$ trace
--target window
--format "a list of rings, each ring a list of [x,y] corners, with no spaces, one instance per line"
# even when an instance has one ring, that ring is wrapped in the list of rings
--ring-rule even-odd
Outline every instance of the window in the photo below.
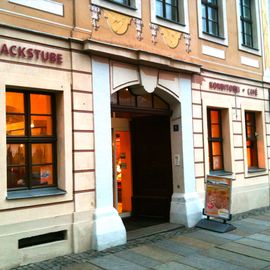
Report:
[[[179,13],[178,0],[156,0],[156,15],[165,19],[170,20],[175,22],[179,22]]]
[[[187,33],[189,33],[188,6],[188,0],[150,0],[151,2],[151,23],[163,26],[168,28]]]
[[[208,122],[208,133],[209,155],[209,163],[210,171],[219,171],[224,170],[223,159],[223,148],[222,127],[222,123],[221,110],[217,109],[208,108],[207,112]]]
[[[218,13],[218,7],[217,0],[202,0],[202,24],[203,32],[216,36],[219,36],[219,32]]]
[[[252,48],[254,47],[253,42],[253,27],[251,7],[251,0],[240,0],[240,10],[241,14],[240,17],[241,23],[242,43],[244,45]]]
[[[39,92],[14,91],[8,90],[6,93],[6,126],[7,148],[7,184],[8,190],[29,189],[54,186],[56,185],[56,139],[55,116],[55,96],[52,94],[39,93]]]
[[[258,166],[258,162],[257,143],[256,122],[256,113],[254,112],[245,112],[245,119],[246,139],[246,146],[247,156],[248,168],[257,168]]]
[[[227,4],[226,0],[197,0],[198,10],[198,18],[199,26],[198,24],[199,37],[210,41],[224,45],[228,45],[227,21],[226,4]]]
[[[133,17],[138,18],[142,18],[141,10],[142,0],[92,0],[90,1],[92,5],[96,5],[103,8],[117,12]]]
[[[237,0],[236,3],[238,18],[238,35],[239,49],[255,54],[259,55],[261,54],[260,27],[260,22],[259,20],[260,16],[260,12],[259,1],[251,0]]]
[[[133,0],[108,0],[119,4],[121,4],[127,6],[133,6],[131,5],[132,1]]]

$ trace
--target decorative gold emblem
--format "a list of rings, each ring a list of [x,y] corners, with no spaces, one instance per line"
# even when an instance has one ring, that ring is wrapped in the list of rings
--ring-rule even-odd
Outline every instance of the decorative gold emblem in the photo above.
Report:
[[[118,13],[113,12],[105,11],[105,17],[109,26],[112,30],[115,33],[119,35],[125,34],[128,29],[128,28],[131,23],[131,18]]]
[[[170,29],[164,28],[162,27],[160,31],[163,37],[164,42],[168,45],[168,47],[172,48],[173,49],[177,47],[179,43],[179,41],[181,37],[181,33],[178,32]]]

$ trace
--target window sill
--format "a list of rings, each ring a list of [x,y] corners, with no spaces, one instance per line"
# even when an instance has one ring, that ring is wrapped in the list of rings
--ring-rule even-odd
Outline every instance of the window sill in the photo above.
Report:
[[[168,21],[166,22],[174,24],[185,27],[186,25],[182,23],[181,23],[178,21],[171,20],[167,18],[160,16],[156,15],[156,18],[160,19],[158,20]]]
[[[231,176],[234,174],[232,172],[224,171],[225,170],[222,170],[218,171],[211,171],[210,170],[209,175],[216,176]]]
[[[133,10],[137,10],[137,8],[133,6],[123,4],[116,2],[112,0],[105,0],[108,2],[112,3],[112,4],[120,6],[126,8]]]
[[[6,199],[9,200],[25,199],[32,198],[46,197],[51,196],[55,196],[62,195],[66,194],[66,191],[59,189],[55,187],[49,187],[47,188],[40,188],[28,190],[23,190],[9,191],[8,190]]]
[[[266,171],[266,169],[264,168],[249,168],[248,171],[248,173],[252,174],[253,173],[261,173]]]

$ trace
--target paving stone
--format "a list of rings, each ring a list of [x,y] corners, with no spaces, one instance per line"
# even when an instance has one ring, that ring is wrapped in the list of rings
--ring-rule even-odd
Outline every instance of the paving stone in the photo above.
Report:
[[[266,220],[270,221],[270,216],[264,215],[258,215],[260,216],[256,216],[255,218],[261,220],[265,220],[268,221]]]
[[[212,235],[208,233],[204,230],[199,230],[194,232],[185,234],[186,237],[199,239],[200,240],[217,245],[221,245],[228,242],[230,241],[221,237],[218,237],[218,235]]]
[[[238,221],[233,223],[234,226],[239,227],[239,231],[240,230],[250,234],[260,233],[261,232],[268,229],[268,227],[261,225],[256,225],[248,222]]]
[[[256,240],[270,243],[270,236],[264,234],[264,232],[261,234],[257,234],[251,235],[247,238],[250,238]]]
[[[174,258],[182,256],[180,254],[176,254],[172,252],[168,251],[153,245],[144,245],[131,249],[135,252],[146,256],[158,261],[162,262],[166,262],[173,261],[174,259]]]
[[[223,238],[229,240],[237,240],[242,238],[243,237],[235,234],[228,233],[230,232],[224,233],[219,233],[211,231],[205,230],[204,229],[204,233],[208,235],[212,235],[211,236]]]
[[[191,247],[184,245],[180,245],[177,243],[171,240],[163,240],[161,241],[155,242],[154,245],[169,251],[175,253],[175,254],[179,254],[185,256],[189,256],[187,255],[193,254],[199,251],[200,250],[193,247]]]
[[[270,227],[270,222],[266,220],[261,220],[256,218],[258,217],[254,218],[249,218],[245,219],[245,222],[248,222],[253,224],[260,225],[264,226],[268,228]]]
[[[126,250],[113,254],[116,256],[124,259],[130,261],[148,268],[154,267],[160,264],[160,261],[154,260],[156,259],[149,258],[143,255],[136,253],[131,250]]]
[[[224,261],[247,268],[245,269],[255,269],[253,270],[263,269],[268,266],[270,265],[270,262],[268,262],[253,258],[243,255],[225,250],[220,249],[216,248],[212,248],[201,252],[201,254],[216,259]]]
[[[234,242],[230,242],[218,247],[218,248],[227,250],[233,252],[241,254],[255,258],[263,260],[268,261],[270,262],[270,252],[265,250],[260,249],[244,245]]]
[[[61,268],[61,270],[101,270],[102,268],[96,266],[91,264],[86,263],[83,263],[79,264],[72,264],[66,267]]]
[[[183,236],[177,236],[172,239],[174,241],[178,242],[180,244],[186,244],[186,245],[194,247],[198,249],[206,249],[210,248],[214,246],[214,244],[208,243],[204,241],[199,240],[199,239],[187,237],[182,235]]]
[[[226,262],[218,260],[205,256],[197,254],[195,254],[195,255],[179,259],[177,261],[184,264],[189,265],[196,268],[206,270],[217,270],[215,269],[224,270],[245,270],[246,268]]]
[[[95,265],[104,269],[111,270],[117,270],[121,269],[126,270],[142,270],[147,269],[147,268],[133,263],[113,255],[106,255],[108,256],[99,257],[92,260],[91,259],[91,263]]]
[[[175,262],[168,262],[170,263],[163,264],[156,267],[153,269],[160,270],[193,270],[197,269],[186,265],[185,265]]]
[[[260,241],[252,239],[247,238],[243,238],[243,239],[238,240],[235,242],[245,245],[250,246],[261,249],[270,251],[270,243]]]

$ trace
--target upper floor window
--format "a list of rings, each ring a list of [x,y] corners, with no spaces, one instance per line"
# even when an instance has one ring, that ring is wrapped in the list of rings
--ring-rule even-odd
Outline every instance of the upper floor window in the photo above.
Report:
[[[197,0],[198,10],[198,18],[199,26],[198,24],[199,37],[219,44],[228,45],[227,21],[226,4],[227,4],[226,0]]]
[[[259,20],[260,16],[260,12],[259,1],[251,0],[237,0],[236,3],[237,3],[238,23],[238,35],[239,49],[252,53],[257,54],[261,54],[260,28],[260,22]]]
[[[218,13],[218,5],[217,0],[202,0],[202,24],[203,32],[216,36],[219,36],[219,32]]]
[[[163,26],[167,28],[182,32],[189,33],[188,6],[188,0],[150,0],[151,6],[151,23],[152,23]]]
[[[156,0],[156,15],[165,19],[177,22],[179,22],[179,13],[178,0]]]
[[[142,16],[141,10],[142,0],[92,0],[90,1],[92,5],[96,5],[103,8],[113,11],[117,12],[133,17],[137,18],[141,18]]]
[[[29,189],[43,187],[56,186],[56,138],[55,115],[55,99],[54,95],[41,93],[18,91],[6,91],[6,120],[7,156],[7,184],[8,190]]]
[[[242,44],[246,46],[251,47],[253,48],[254,44],[253,43],[253,27],[251,7],[251,0],[240,0],[240,8],[241,14],[240,18],[241,22]]]
[[[222,119],[221,110],[217,109],[208,108],[207,112],[208,122],[208,133],[209,155],[209,163],[210,171],[220,171],[224,170],[223,159],[223,148],[222,127]]]
[[[247,156],[248,168],[254,168],[258,167],[258,162],[257,143],[256,123],[256,114],[257,113],[248,111],[249,112],[245,112],[245,116],[246,140],[246,146]]]
[[[107,0],[109,1],[117,3],[125,6],[134,7],[135,6],[133,0]]]

